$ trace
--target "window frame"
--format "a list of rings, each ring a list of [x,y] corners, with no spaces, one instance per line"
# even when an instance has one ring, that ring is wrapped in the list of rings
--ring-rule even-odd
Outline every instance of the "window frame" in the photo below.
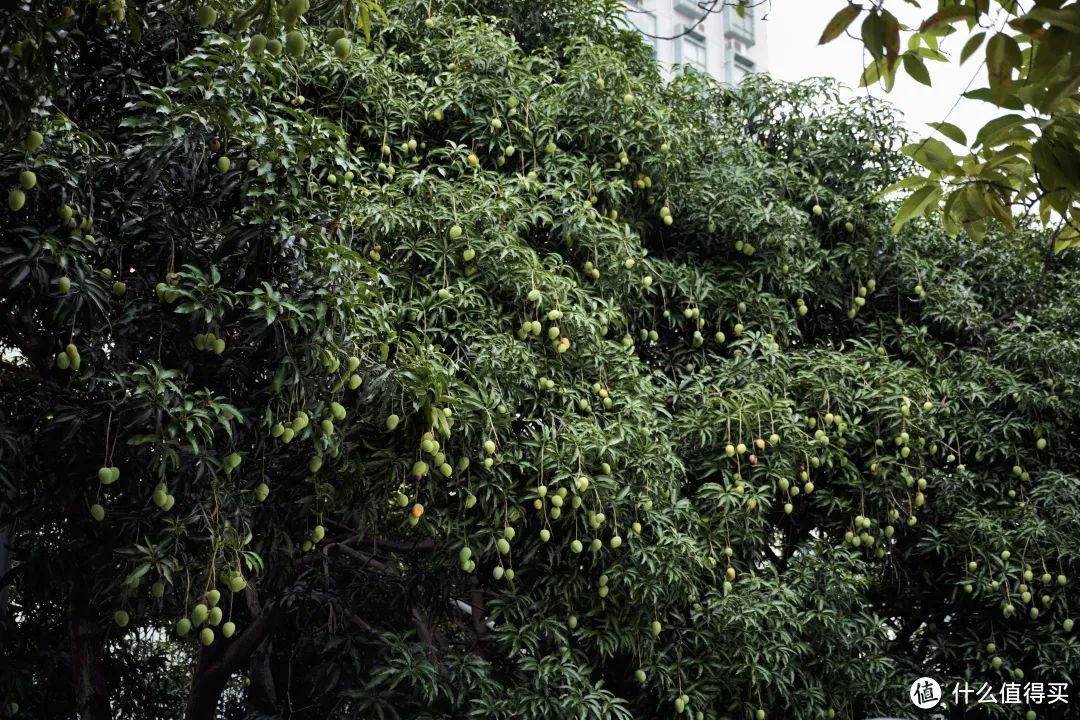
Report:
[[[685,68],[691,68],[696,72],[709,74],[708,65],[709,52],[706,35],[695,30],[688,30],[686,25],[681,24],[676,27],[678,38],[677,48],[678,54],[677,63]],[[688,62],[686,49],[687,45],[693,46],[700,53],[700,65],[696,62]]]
[[[733,49],[729,49],[725,70],[725,79],[727,83],[734,86],[739,84],[744,77],[757,71],[756,64],[749,58]],[[735,76],[737,71],[741,72],[740,76],[737,80]]]
[[[744,16],[740,18],[732,6],[725,7],[725,34],[729,37],[735,37],[748,46],[755,44],[756,24],[753,5],[746,5]]]

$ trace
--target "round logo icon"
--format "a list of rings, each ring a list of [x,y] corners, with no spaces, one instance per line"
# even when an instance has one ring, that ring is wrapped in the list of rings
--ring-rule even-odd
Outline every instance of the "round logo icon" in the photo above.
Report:
[[[913,682],[910,689],[910,697],[912,704],[921,709],[930,709],[935,707],[942,701],[942,694],[940,684],[935,680],[928,677],[922,677]]]

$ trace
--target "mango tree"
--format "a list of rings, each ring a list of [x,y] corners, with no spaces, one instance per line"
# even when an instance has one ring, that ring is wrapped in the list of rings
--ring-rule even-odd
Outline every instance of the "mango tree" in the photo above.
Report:
[[[947,682],[1066,681],[1080,669],[1080,643],[1073,632],[1079,543],[1076,254],[1049,254],[1038,230],[990,227],[980,243],[917,220],[892,234],[894,211],[877,193],[912,167],[899,151],[906,138],[886,109],[822,82],[788,85],[758,76],[733,89],[690,74],[665,85],[615,3],[288,3],[40,5],[20,8],[2,30],[6,86],[22,111],[11,115],[0,154],[10,202],[0,219],[2,575],[0,694],[10,717],[536,717],[855,718],[907,708],[909,683],[922,674]]]

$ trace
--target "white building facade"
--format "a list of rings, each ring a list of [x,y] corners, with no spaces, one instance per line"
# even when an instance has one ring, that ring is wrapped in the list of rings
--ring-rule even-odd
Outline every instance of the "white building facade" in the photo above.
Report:
[[[625,0],[628,21],[640,31],[650,46],[665,78],[687,68],[706,73],[723,82],[736,84],[748,73],[765,71],[767,60],[767,37],[765,24],[760,16],[764,4],[748,3],[742,16],[722,0]]]

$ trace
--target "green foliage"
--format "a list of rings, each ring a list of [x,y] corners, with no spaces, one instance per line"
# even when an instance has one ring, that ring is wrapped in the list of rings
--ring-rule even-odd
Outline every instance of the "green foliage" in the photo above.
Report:
[[[1047,683],[1076,677],[1080,642],[1062,623],[1077,613],[1080,546],[1076,256],[1048,256],[1036,230],[989,227],[981,243],[916,220],[891,233],[895,210],[877,195],[910,167],[903,135],[885,109],[820,82],[790,86],[757,76],[733,91],[697,75],[662,84],[635,35],[616,29],[613,3],[516,3],[498,20],[466,4],[399,1],[343,54],[325,5],[279,22],[274,3],[245,30],[220,33],[239,7],[217,2],[211,30],[197,7],[137,5],[118,23],[87,7],[72,18],[53,65],[13,86],[30,119],[10,128],[0,161],[13,186],[28,168],[38,176],[22,208],[0,215],[0,369],[0,521],[14,553],[2,631],[0,694],[26,717],[60,717],[108,702],[126,717],[226,716],[500,718],[710,717],[860,717],[903,710],[912,677],[998,682],[1015,672]],[[53,6],[20,10],[13,28],[57,23]],[[268,52],[288,32],[302,32],[303,53]],[[28,152],[21,141],[34,128],[44,142]],[[47,78],[63,89],[34,100]],[[257,33],[269,36],[266,51],[250,51]]]
[[[823,44],[838,38],[861,16],[861,40],[872,57],[862,76],[862,85],[880,82],[890,91],[899,70],[928,87],[933,82],[926,62],[964,62],[981,54],[988,86],[965,92],[965,97],[985,101],[1009,112],[988,121],[971,140],[968,156],[956,156],[945,143],[930,136],[903,149],[922,166],[921,174],[909,176],[898,189],[916,189],[897,216],[896,229],[916,216],[937,217],[952,236],[962,229],[980,239],[992,221],[1013,227],[1013,206],[1036,211],[1044,227],[1051,229],[1047,245],[1057,252],[1080,244],[1080,104],[1080,58],[1073,52],[1080,42],[1080,4],[1071,0],[1036,0],[1029,4],[1010,0],[941,0],[926,7],[926,16],[917,28],[902,27],[883,2],[866,5],[849,2],[828,21],[819,41]],[[963,147],[970,143],[962,129],[944,121],[930,124],[939,134]],[[957,56],[943,52],[941,41],[958,35],[966,38]]]

